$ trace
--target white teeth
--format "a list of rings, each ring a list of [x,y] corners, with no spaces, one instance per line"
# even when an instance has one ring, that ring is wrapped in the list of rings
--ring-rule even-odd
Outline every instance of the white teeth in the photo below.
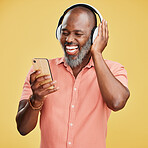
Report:
[[[78,48],[78,46],[66,46],[66,49],[74,49]]]
[[[76,51],[75,49],[73,50],[66,50],[71,53],[72,53]]]

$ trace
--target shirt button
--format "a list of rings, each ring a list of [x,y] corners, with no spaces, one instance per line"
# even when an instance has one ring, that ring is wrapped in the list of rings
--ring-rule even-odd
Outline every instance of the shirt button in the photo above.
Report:
[[[70,123],[70,126],[73,126],[73,123]]]
[[[77,89],[78,88],[74,88],[75,92]]]
[[[69,140],[68,144],[71,145],[71,142]]]
[[[74,108],[76,106],[73,105],[70,107]]]

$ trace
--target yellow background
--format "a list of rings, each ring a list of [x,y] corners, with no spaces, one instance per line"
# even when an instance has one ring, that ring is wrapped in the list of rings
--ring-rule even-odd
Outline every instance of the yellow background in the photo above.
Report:
[[[63,56],[63,52],[58,42],[55,37],[55,32],[58,20],[66,8],[75,3],[83,2],[91,4],[99,10],[104,18],[108,21],[110,33],[109,43],[104,52],[104,58],[116,61],[124,65],[128,73],[129,87],[131,94],[130,98],[125,108],[121,111],[112,113],[108,123],[107,148],[148,148],[148,94],[147,96],[148,90],[148,42],[147,38],[148,30],[148,0],[86,0],[82,1],[74,0],[15,0],[0,0],[0,67],[1,71],[0,80],[0,147],[3,148],[38,148],[40,144],[40,135],[39,126],[32,132],[28,135],[24,137],[17,132],[15,120],[15,116],[17,112],[18,103],[21,95],[24,80],[31,66],[31,59],[35,57],[42,57],[53,58]]]

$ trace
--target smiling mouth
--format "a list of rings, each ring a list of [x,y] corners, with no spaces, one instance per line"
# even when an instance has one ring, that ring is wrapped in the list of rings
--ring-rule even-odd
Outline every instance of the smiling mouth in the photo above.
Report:
[[[72,46],[67,45],[66,47],[65,45],[66,53],[69,55],[76,55],[79,51],[79,47],[78,46],[74,46],[70,45]]]

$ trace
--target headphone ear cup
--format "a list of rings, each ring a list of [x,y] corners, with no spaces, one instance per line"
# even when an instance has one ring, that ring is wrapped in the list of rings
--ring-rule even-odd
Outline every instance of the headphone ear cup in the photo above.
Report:
[[[93,29],[92,38],[92,45],[94,41],[98,35],[98,27],[97,27]]]
[[[98,27],[94,27],[91,33],[92,33],[91,37],[92,36],[91,40],[91,44],[93,44],[94,40],[95,40],[98,34]]]
[[[60,42],[61,35],[62,23],[56,30],[56,37]]]

